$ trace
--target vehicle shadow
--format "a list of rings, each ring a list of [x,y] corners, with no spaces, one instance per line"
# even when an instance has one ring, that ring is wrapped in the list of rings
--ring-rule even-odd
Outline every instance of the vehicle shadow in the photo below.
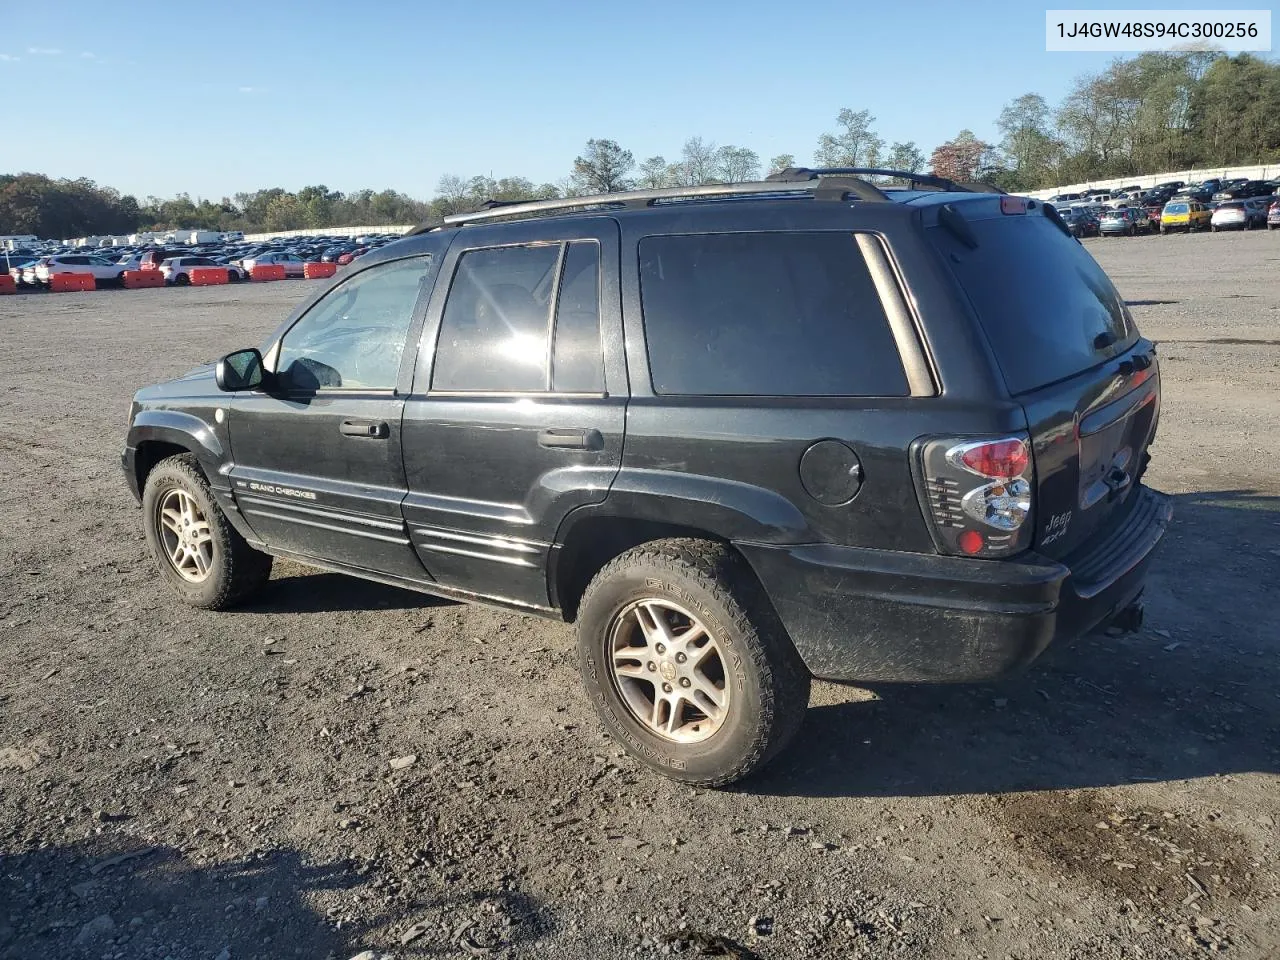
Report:
[[[849,698],[843,688],[819,685],[800,738],[763,775],[742,785],[745,792],[793,796],[929,796],[1108,786],[1249,772],[1280,773],[1280,633],[1274,626],[1275,599],[1280,591],[1280,498],[1246,490],[1177,495],[1174,522],[1151,568],[1146,595],[1147,621],[1140,633],[1123,636],[1097,634],[1053,647],[1025,673],[993,685],[944,687],[905,686],[876,688],[874,697]]]
[[[348,889],[360,882],[354,869],[342,863],[308,866],[294,850],[276,850],[240,861],[207,865],[193,863],[172,847],[149,847],[135,841],[128,846],[85,841],[0,856],[0,903],[8,905],[0,919],[0,959],[11,960],[113,956],[135,957],[152,956],[215,957],[225,950],[238,960],[287,956],[324,957],[350,949],[364,930],[344,922],[340,931],[304,899],[307,893]]]
[[[274,577],[254,600],[238,609],[245,613],[319,613],[393,609],[400,610],[426,609],[456,603],[449,599],[336,573],[314,571],[296,564],[280,564],[286,574]]]

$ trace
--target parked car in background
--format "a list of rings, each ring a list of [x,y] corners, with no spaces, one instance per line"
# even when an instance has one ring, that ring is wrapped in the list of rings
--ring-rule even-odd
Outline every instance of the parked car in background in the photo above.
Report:
[[[238,282],[244,279],[244,274],[239,267],[218,263],[209,257],[195,256],[182,256],[164,260],[160,267],[166,283],[176,285],[188,285],[191,281],[191,270],[202,267],[226,269],[228,282]]]
[[[20,286],[26,284],[23,278],[24,270],[28,268],[34,270],[34,266],[40,258],[28,256],[7,257],[3,262],[6,266],[8,275],[12,277],[16,285]]]
[[[363,246],[346,252],[336,258],[336,262],[340,265],[345,265],[369,252],[371,248],[367,246]]]
[[[98,281],[118,281],[122,279],[123,268],[107,259],[90,254],[73,254],[44,258],[35,266],[35,281],[43,285],[47,285],[52,274],[65,273],[90,274]]]
[[[36,272],[39,267],[48,263],[53,258],[50,256],[45,256],[25,265],[22,271],[20,282],[28,286],[35,286],[39,283]]]
[[[122,254],[117,257],[115,261],[122,271],[137,271],[142,269],[142,262],[143,254],[140,252]]]
[[[265,253],[255,257],[243,259],[239,265],[246,275],[250,275],[254,266],[276,264],[284,266],[286,277],[291,278],[304,278],[305,261],[294,253]]]
[[[1155,202],[1148,202],[1144,208],[1151,225],[1152,232],[1158,231],[1161,225],[1163,211],[1166,201],[1162,200]]]
[[[1163,207],[1160,228],[1161,234],[1180,230],[1190,232],[1204,229],[1210,225],[1212,211],[1198,200],[1175,198]]]
[[[1225,229],[1252,229],[1267,223],[1267,203],[1259,198],[1246,198],[1220,202],[1213,210],[1210,221],[1212,231],[1216,232]]]
[[[1074,206],[1059,210],[1059,214],[1067,225],[1072,235],[1078,238],[1095,237],[1099,235],[1099,221],[1097,215],[1087,208],[1082,206]]]
[[[1280,199],[1276,199],[1271,201],[1268,207],[1267,220],[1267,225],[1268,229],[1275,229],[1280,226]]]
[[[1248,180],[1241,182],[1225,185],[1211,196],[1213,200],[1226,200],[1250,198],[1260,196],[1270,195],[1274,190],[1264,181],[1256,180]]]
[[[159,269],[164,261],[173,257],[186,255],[190,253],[189,248],[161,247],[147,249],[141,256],[139,269]]]
[[[1163,191],[1167,190],[1171,195],[1186,185],[1184,181],[1176,180],[1156,184],[1154,189]]]
[[[1119,235],[1134,236],[1140,233],[1150,233],[1152,225],[1143,208],[1137,207],[1123,207],[1106,211],[1102,216],[1100,222],[1100,232],[1102,236],[1115,236]]]

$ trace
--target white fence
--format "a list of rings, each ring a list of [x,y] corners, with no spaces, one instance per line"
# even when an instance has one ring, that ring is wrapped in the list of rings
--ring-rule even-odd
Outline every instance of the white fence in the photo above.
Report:
[[[245,234],[245,241],[262,241],[282,237],[305,236],[339,236],[352,237],[370,234],[404,234],[413,229],[415,225],[384,225],[380,226],[367,226],[312,228],[263,233]]]
[[[1175,171],[1143,176],[1132,176],[1085,182],[1032,191],[1026,195],[1042,200],[1062,193],[1082,193],[1094,190],[1106,190],[1135,184],[1142,188],[1152,187],[1159,183],[1180,180],[1188,184],[1214,178],[1228,179],[1238,177],[1260,180],[1268,180],[1280,176],[1280,165],[1255,165],[1246,167],[1215,168]]]

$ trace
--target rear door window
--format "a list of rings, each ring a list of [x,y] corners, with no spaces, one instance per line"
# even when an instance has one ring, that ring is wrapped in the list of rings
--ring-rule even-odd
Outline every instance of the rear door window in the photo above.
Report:
[[[604,391],[603,354],[600,333],[600,246],[595,240],[480,249],[467,251],[460,257],[443,315],[432,380],[433,391],[595,393]]]
[[[657,394],[723,396],[908,396],[907,379],[883,306],[852,232],[782,232],[657,236],[644,238],[639,245],[643,316],[653,388]]]
[[[459,260],[443,314],[431,389],[449,391],[510,392],[546,391],[548,386],[548,341],[555,270],[560,256],[560,244],[529,245],[469,250]]]
[[[1036,211],[1024,216],[994,214],[986,219],[965,215],[978,246],[972,250],[942,226],[929,229],[933,240],[968,296],[987,335],[1011,393],[1021,393],[1064,379],[1098,365],[1128,349],[1137,340],[1136,328],[1119,292],[1083,246]]]

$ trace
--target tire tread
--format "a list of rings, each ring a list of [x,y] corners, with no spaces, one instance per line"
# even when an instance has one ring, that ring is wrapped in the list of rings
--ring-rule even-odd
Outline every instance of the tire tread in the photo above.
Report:
[[[746,777],[772,760],[797,735],[807,711],[811,678],[761,587],[744,559],[725,544],[694,538],[669,538],[645,543],[615,557],[596,573],[583,595],[579,609],[588,608],[597,592],[607,589],[611,580],[624,571],[637,566],[663,568],[682,577],[695,578],[731,618],[734,627],[745,641],[742,647],[761,678],[765,694],[760,720],[738,762],[714,777],[691,777],[675,774],[676,779],[710,788],[725,786]]]

